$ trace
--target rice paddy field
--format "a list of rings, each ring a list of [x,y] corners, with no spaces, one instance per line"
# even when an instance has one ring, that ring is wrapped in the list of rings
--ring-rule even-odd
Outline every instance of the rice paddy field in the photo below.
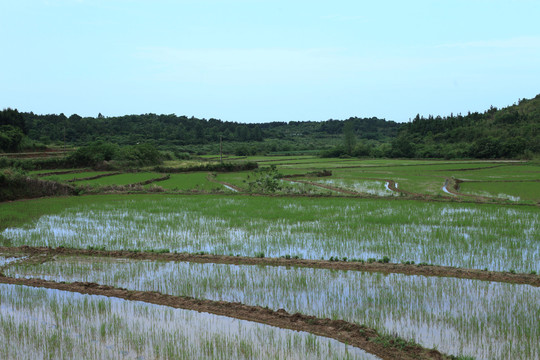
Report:
[[[11,267],[7,276],[33,277],[58,281],[84,281],[143,291],[158,291],[162,293],[269,307],[276,310],[282,308],[291,313],[298,312],[323,318],[341,319],[360,324],[366,324],[380,331],[396,334],[403,338],[411,339],[429,348],[436,347],[446,353],[473,355],[479,358],[500,359],[518,358],[533,359],[540,357],[536,340],[540,335],[537,316],[540,312],[540,289],[529,286],[447,278],[429,278],[396,274],[384,275],[379,273],[347,272],[317,269],[209,264],[77,258],[70,257],[32,266],[22,265]]]
[[[57,283],[95,283],[145,294],[155,293],[279,310],[368,327],[383,335],[369,340],[385,348],[401,344],[415,344],[461,359],[540,359],[540,286],[452,277],[396,273],[392,269],[372,272],[292,266],[260,266],[237,263],[200,263],[192,261],[168,261],[96,256],[37,255],[27,249],[40,248],[97,249],[110,252],[124,250],[139,253],[215,254],[239,259],[262,258],[289,258],[346,262],[431,265],[539,277],[540,269],[540,164],[524,162],[322,159],[310,156],[237,158],[233,161],[257,161],[260,167],[274,165],[284,178],[278,181],[282,188],[271,195],[246,193],[254,172],[211,173],[201,172],[170,174],[147,172],[116,174],[91,171],[45,176],[51,180],[98,186],[134,184],[160,178],[142,189],[159,186],[164,193],[115,194],[46,198],[0,204],[0,358],[76,358],[90,353],[95,358],[221,358],[295,358],[376,359],[375,350],[366,351],[326,337],[233,318],[121,299],[3,283],[2,279],[41,279]],[[409,358],[393,355],[380,355],[380,358]]]
[[[351,347],[331,339],[277,328],[261,324],[179,309],[111,298],[20,286],[0,284],[0,357],[4,359],[77,359],[245,359],[306,359],[358,359],[373,360],[378,358],[357,348]]]
[[[205,172],[196,172],[194,173],[172,174],[168,180],[161,181],[157,183],[147,185],[148,187],[156,185],[168,190],[178,191],[191,191],[189,190],[198,191],[231,192],[231,190],[219,184],[209,181],[209,174]]]
[[[140,250],[145,251],[165,249],[172,252],[202,252],[225,255],[255,256],[262,253],[269,258],[295,254],[306,259],[327,259],[334,257],[365,260],[387,256],[394,262],[412,261],[419,263],[501,271],[540,272],[540,213],[535,207],[464,204],[455,203],[332,198],[225,196],[212,195],[190,196],[169,196],[161,195],[101,196],[84,197],[55,214],[44,214],[36,220],[20,226],[5,228],[0,234],[4,246],[95,247],[110,250]],[[46,206],[52,200],[36,200]]]

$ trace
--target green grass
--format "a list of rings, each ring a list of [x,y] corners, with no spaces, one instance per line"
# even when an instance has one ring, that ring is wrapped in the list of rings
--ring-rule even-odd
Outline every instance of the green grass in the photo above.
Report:
[[[506,199],[517,202],[523,202],[540,203],[540,182],[537,181],[533,182],[483,182],[465,182],[460,184],[460,192],[468,194],[478,195],[502,199]]]
[[[155,183],[155,185],[162,187],[165,189],[187,191],[191,190],[210,191],[230,191],[223,186],[219,184],[208,181],[208,172],[197,172],[193,173],[172,174],[168,180],[162,181]]]

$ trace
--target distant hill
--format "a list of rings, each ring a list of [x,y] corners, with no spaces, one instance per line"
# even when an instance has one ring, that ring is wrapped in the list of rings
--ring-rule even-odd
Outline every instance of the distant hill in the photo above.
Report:
[[[0,112],[0,151],[16,151],[24,139],[47,144],[65,142],[69,145],[79,146],[98,141],[127,145],[150,143],[162,150],[170,150],[175,153],[218,153],[220,138],[223,138],[223,152],[244,155],[270,153],[325,152],[326,156],[354,156],[428,158],[508,158],[529,157],[540,153],[540,94],[533,99],[520,101],[516,104],[502,109],[492,107],[483,113],[453,114],[447,117],[433,116],[426,118],[417,115],[412,122],[401,124],[383,119],[354,117],[344,120],[278,122],[247,124],[223,121],[218,119],[201,119],[186,116],[149,114],[112,117],[82,117],[76,114],[67,117],[63,114],[40,115],[9,109]],[[349,144],[347,152],[344,146],[344,132],[348,132]]]
[[[163,149],[180,148],[195,151],[215,153],[221,137],[231,153],[243,146],[249,152],[261,153],[285,151],[316,150],[330,146],[341,141],[344,123],[351,122],[359,138],[387,142],[397,135],[400,124],[382,119],[372,118],[351,118],[345,121],[331,120],[320,122],[279,122],[252,124],[244,124],[213,119],[201,119],[183,116],[149,114],[114,117],[81,117],[75,114],[68,118],[64,114],[56,115],[37,115],[33,113],[21,113],[24,119],[25,131],[31,139],[47,143],[61,143],[65,140],[68,144],[81,145],[98,140],[125,145],[150,142]]]
[[[397,148],[401,146],[406,153],[400,155],[419,157],[438,157],[509,158],[540,153],[540,94],[529,100],[520,100],[517,104],[501,109],[492,107],[483,113],[473,113],[453,115],[444,118],[431,116],[426,119],[417,115],[413,121],[402,125],[397,138],[393,140],[393,147]]]

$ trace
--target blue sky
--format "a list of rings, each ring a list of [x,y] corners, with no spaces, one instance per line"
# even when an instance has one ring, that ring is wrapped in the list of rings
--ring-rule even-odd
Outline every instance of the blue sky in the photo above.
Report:
[[[190,0],[0,0],[0,109],[9,107],[42,114],[51,113],[77,114],[84,116],[164,113],[245,122],[292,121],[339,119],[371,116],[402,122],[417,115],[445,115],[485,110],[491,106],[503,107],[540,93],[540,0],[424,0],[418,1]]]

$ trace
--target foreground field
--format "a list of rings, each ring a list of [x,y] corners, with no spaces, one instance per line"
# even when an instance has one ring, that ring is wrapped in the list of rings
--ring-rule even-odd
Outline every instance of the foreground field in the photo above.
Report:
[[[356,348],[347,346],[331,339],[225,317],[149,304],[122,300],[100,296],[91,296],[74,293],[12,285],[0,284],[0,301],[2,308],[0,315],[0,338],[3,345],[0,349],[0,357],[8,359],[65,358],[108,359],[130,358],[145,359],[163,358],[172,359],[252,359],[273,359],[277,358],[300,359],[307,357],[315,359],[363,359],[368,360],[377,358]]]
[[[9,276],[72,282],[91,282],[134,290],[155,291],[166,294],[240,303],[277,310],[282,308],[291,313],[297,312],[322,318],[342,319],[359,325],[364,324],[382,332],[389,332],[414,341],[428,348],[435,347],[446,353],[453,354],[461,353],[474,354],[479,358],[503,359],[514,358],[537,358],[540,354],[534,340],[539,337],[536,314],[540,311],[540,288],[536,287],[471,280],[372,273],[277,267],[269,267],[130,260],[103,259],[72,257],[60,257],[53,261],[34,265],[22,264],[11,267],[5,274]]]
[[[35,173],[45,179],[83,186],[81,192],[111,192],[115,194],[27,200],[0,204],[0,340],[0,357],[78,357],[86,353],[97,354],[95,358],[283,358],[436,359],[531,359],[540,357],[538,320],[540,290],[540,166],[533,163],[482,161],[459,162],[339,159],[276,157],[230,159],[258,161],[260,167],[275,165],[272,171],[214,173],[205,171],[167,174],[151,171],[124,173],[73,170]],[[270,187],[252,187],[254,181],[269,180]],[[163,192],[146,195],[147,190]]]

